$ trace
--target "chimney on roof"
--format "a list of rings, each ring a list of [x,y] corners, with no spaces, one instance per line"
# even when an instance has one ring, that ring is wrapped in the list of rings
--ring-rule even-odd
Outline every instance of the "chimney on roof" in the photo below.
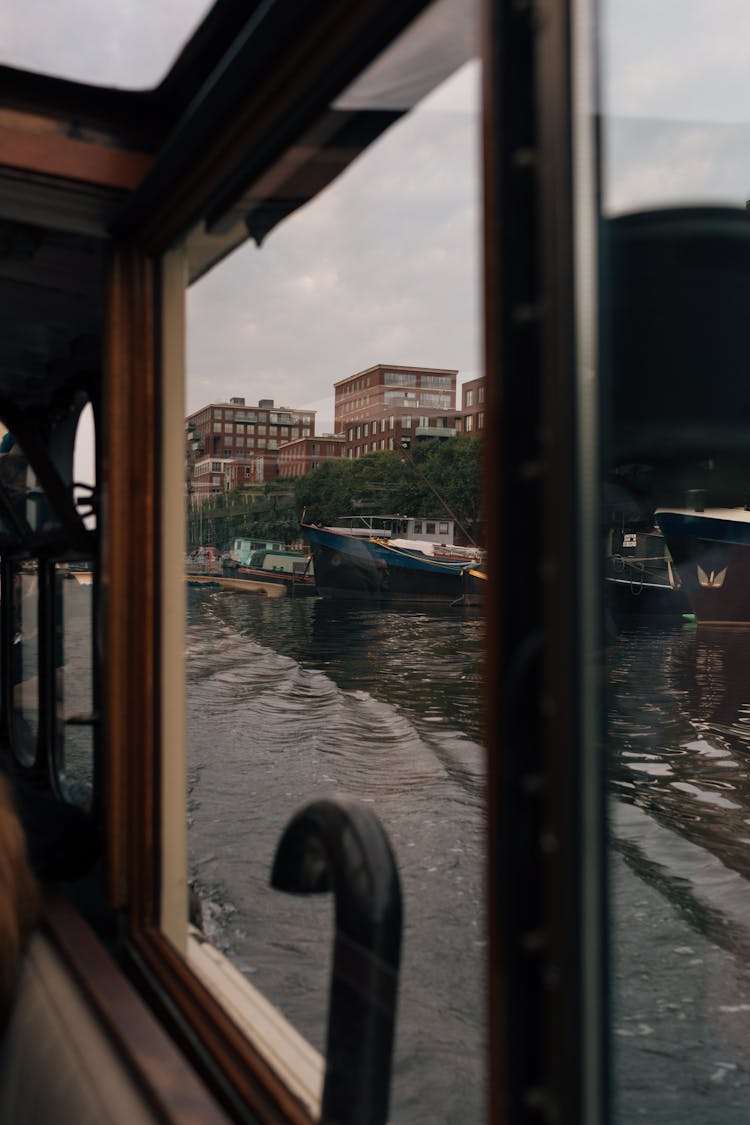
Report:
[[[230,400],[230,404],[240,406],[245,406],[245,397],[231,397]]]
[[[260,399],[258,404],[259,408],[270,409],[274,408],[274,400],[265,399],[261,400]]]

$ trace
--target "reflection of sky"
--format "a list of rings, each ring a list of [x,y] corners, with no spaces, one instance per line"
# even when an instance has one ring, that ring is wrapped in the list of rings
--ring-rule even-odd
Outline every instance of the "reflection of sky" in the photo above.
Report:
[[[602,15],[602,99],[605,116],[603,162],[606,209],[611,212],[678,203],[724,203],[741,207],[750,196],[750,71],[747,46],[750,41],[750,8],[738,0],[714,0],[710,3],[685,0],[604,0]]]

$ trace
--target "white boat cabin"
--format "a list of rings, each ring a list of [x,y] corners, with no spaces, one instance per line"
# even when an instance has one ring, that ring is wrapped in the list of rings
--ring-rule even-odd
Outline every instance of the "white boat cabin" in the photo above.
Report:
[[[339,524],[328,529],[332,531],[368,538],[373,537],[389,539],[399,539],[452,546],[454,542],[454,520],[442,518],[419,518],[396,515],[377,516],[365,515],[355,515],[340,518]]]

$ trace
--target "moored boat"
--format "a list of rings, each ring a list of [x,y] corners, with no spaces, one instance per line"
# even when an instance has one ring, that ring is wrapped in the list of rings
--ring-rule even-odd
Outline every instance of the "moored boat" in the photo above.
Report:
[[[262,587],[281,587],[291,596],[314,596],[317,592],[312,555],[284,548],[262,548],[250,551],[242,560],[226,555],[222,561],[222,572],[225,576]]]
[[[605,604],[616,618],[644,618],[677,619],[691,610],[682,588],[680,577],[675,572],[666,542],[658,528],[620,527],[610,530],[604,572]]]
[[[698,622],[705,624],[750,624],[750,511],[744,508],[717,508],[701,510],[672,508],[657,509],[656,521],[666,541],[685,596]]]
[[[406,531],[427,522],[404,517],[357,517],[365,523],[359,527],[326,527],[302,523],[302,530],[310,545],[314,561],[318,592],[324,597],[344,599],[386,600],[416,602],[474,603],[482,600],[487,575],[479,568],[483,554],[478,550],[454,546],[451,541],[439,542],[425,538],[398,538],[393,535],[394,529]],[[383,524],[391,519],[394,526],[374,527],[375,521]],[[453,540],[450,530],[445,536],[446,540]]]

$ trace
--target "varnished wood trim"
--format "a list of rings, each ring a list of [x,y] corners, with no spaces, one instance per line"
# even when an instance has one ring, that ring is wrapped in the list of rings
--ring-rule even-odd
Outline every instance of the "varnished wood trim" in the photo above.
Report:
[[[153,1002],[171,1028],[182,1048],[201,1071],[205,1080],[215,1095],[238,1120],[247,1120],[247,1109],[261,1125],[312,1125],[312,1119],[306,1109],[274,1072],[232,1020],[218,1000],[195,975],[186,962],[160,931],[150,930],[140,933],[131,945],[135,968],[143,974],[144,984],[151,983]]]
[[[166,1125],[228,1125],[228,1119],[130,983],[80,916],[64,898],[50,891],[45,898],[42,926],[91,1007],[113,1049],[130,1073],[136,1086]]]
[[[150,156],[42,131],[36,128],[26,131],[0,124],[0,166],[49,175],[121,190],[132,190],[142,181],[152,161]]]
[[[109,271],[107,374],[105,382],[102,482],[102,595],[106,661],[103,686],[106,722],[104,741],[106,868],[108,896],[114,907],[129,906],[136,924],[153,919],[155,867],[158,863],[154,830],[154,755],[155,689],[154,644],[156,607],[154,513],[157,432],[155,381],[153,303],[154,286],[153,263],[133,248],[117,248],[112,252]]]

